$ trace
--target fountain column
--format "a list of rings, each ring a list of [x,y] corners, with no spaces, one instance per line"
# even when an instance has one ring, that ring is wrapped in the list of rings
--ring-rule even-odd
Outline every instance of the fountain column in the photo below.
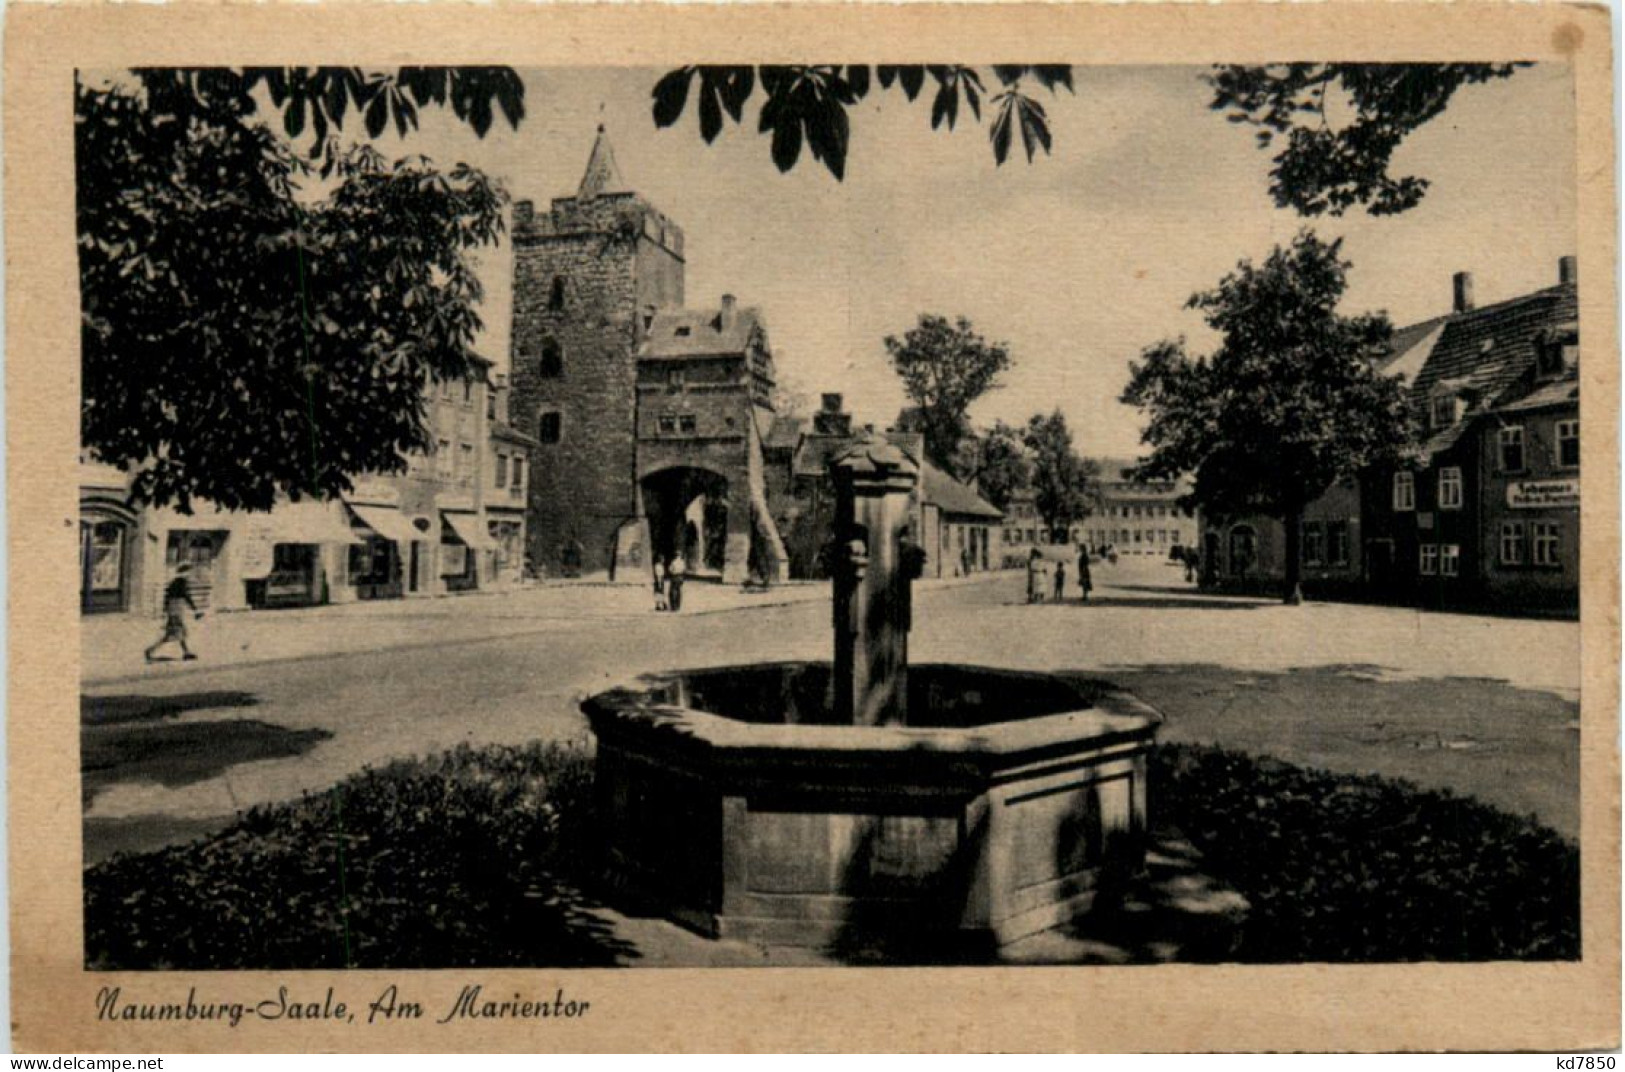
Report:
[[[834,713],[838,722],[861,726],[894,725],[907,723],[907,638],[911,623],[911,581],[920,575],[925,554],[911,530],[911,507],[920,467],[905,451],[882,439],[871,436],[833,457],[829,465],[836,495],[833,557],[834,657]]]

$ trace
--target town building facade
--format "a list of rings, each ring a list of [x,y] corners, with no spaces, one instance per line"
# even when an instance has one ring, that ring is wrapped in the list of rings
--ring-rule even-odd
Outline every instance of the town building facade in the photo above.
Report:
[[[201,609],[228,610],[310,606],[451,593],[519,584],[522,572],[506,566],[497,535],[502,526],[519,525],[512,539],[522,543],[524,513],[509,506],[514,495],[523,501],[525,470],[507,478],[521,482],[496,494],[485,479],[498,443],[522,453],[529,445],[497,419],[505,403],[488,361],[475,357],[475,375],[467,380],[432,384],[425,390],[425,417],[432,449],[408,456],[401,473],[357,475],[349,495],[326,501],[279,501],[271,511],[226,511],[200,499],[188,511],[133,503],[130,473],[86,459],[80,466],[81,557],[81,610],[86,613],[120,612],[157,613],[165,586],[186,564],[193,597]]]
[[[825,552],[833,531],[834,489],[829,476],[829,460],[873,430],[855,429],[840,394],[823,394],[819,411],[810,417],[780,415],[771,422],[764,446],[765,486],[776,530],[784,535],[789,577],[801,579],[827,577]],[[925,459],[923,434],[893,430],[881,433],[886,440],[920,461],[921,475],[910,502],[914,538],[926,552],[923,577],[954,577],[1000,568],[1003,556],[1003,514],[967,487]]]
[[[526,536],[530,558],[547,575],[607,572],[613,580],[646,582],[654,560],[681,553],[695,574],[712,573],[726,581],[773,580],[785,573],[785,553],[768,508],[763,480],[762,440],[772,420],[773,361],[762,314],[725,295],[718,308],[685,309],[684,232],[622,181],[607,137],[601,127],[576,196],[554,199],[545,214],[519,201],[514,218],[514,294],[511,373],[513,426],[532,438]]]
[[[1471,276],[1458,272],[1450,314],[1400,329],[1379,371],[1406,379],[1413,413],[1423,435],[1421,462],[1410,467],[1367,471],[1329,490],[1305,512],[1302,551],[1304,591],[1310,595],[1369,598],[1431,606],[1496,605],[1505,609],[1571,612],[1579,606],[1579,462],[1578,333],[1575,259],[1561,259],[1556,286],[1481,308],[1473,304]],[[1205,531],[1204,578],[1219,587],[1248,588],[1278,585],[1285,573],[1284,527],[1275,519],[1242,516],[1215,523]]]

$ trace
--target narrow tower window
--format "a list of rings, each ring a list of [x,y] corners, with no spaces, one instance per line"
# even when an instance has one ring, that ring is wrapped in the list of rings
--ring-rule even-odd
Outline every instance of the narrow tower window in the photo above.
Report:
[[[539,368],[539,375],[543,377],[554,378],[561,376],[563,367],[561,346],[555,340],[549,339],[543,343]]]
[[[552,281],[549,302],[549,309],[553,311],[562,311],[565,305],[566,283],[564,276],[560,275],[554,277]]]

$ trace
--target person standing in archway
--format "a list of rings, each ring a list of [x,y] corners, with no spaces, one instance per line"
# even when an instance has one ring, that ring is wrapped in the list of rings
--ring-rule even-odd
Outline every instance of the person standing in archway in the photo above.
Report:
[[[667,606],[670,611],[677,612],[681,610],[683,585],[686,575],[687,563],[681,549],[674,554],[667,568]]]

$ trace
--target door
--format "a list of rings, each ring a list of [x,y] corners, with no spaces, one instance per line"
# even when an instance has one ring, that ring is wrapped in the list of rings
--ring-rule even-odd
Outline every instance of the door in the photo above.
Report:
[[[210,607],[215,578],[215,565],[225,534],[211,531],[178,530],[170,532],[166,549],[166,564],[170,578],[175,576],[182,563],[190,566],[189,585],[193,600],[200,611]]]
[[[125,573],[127,542],[127,527],[119,521],[104,520],[80,522],[82,583],[81,588],[81,606],[84,613],[122,612],[126,607]]]

